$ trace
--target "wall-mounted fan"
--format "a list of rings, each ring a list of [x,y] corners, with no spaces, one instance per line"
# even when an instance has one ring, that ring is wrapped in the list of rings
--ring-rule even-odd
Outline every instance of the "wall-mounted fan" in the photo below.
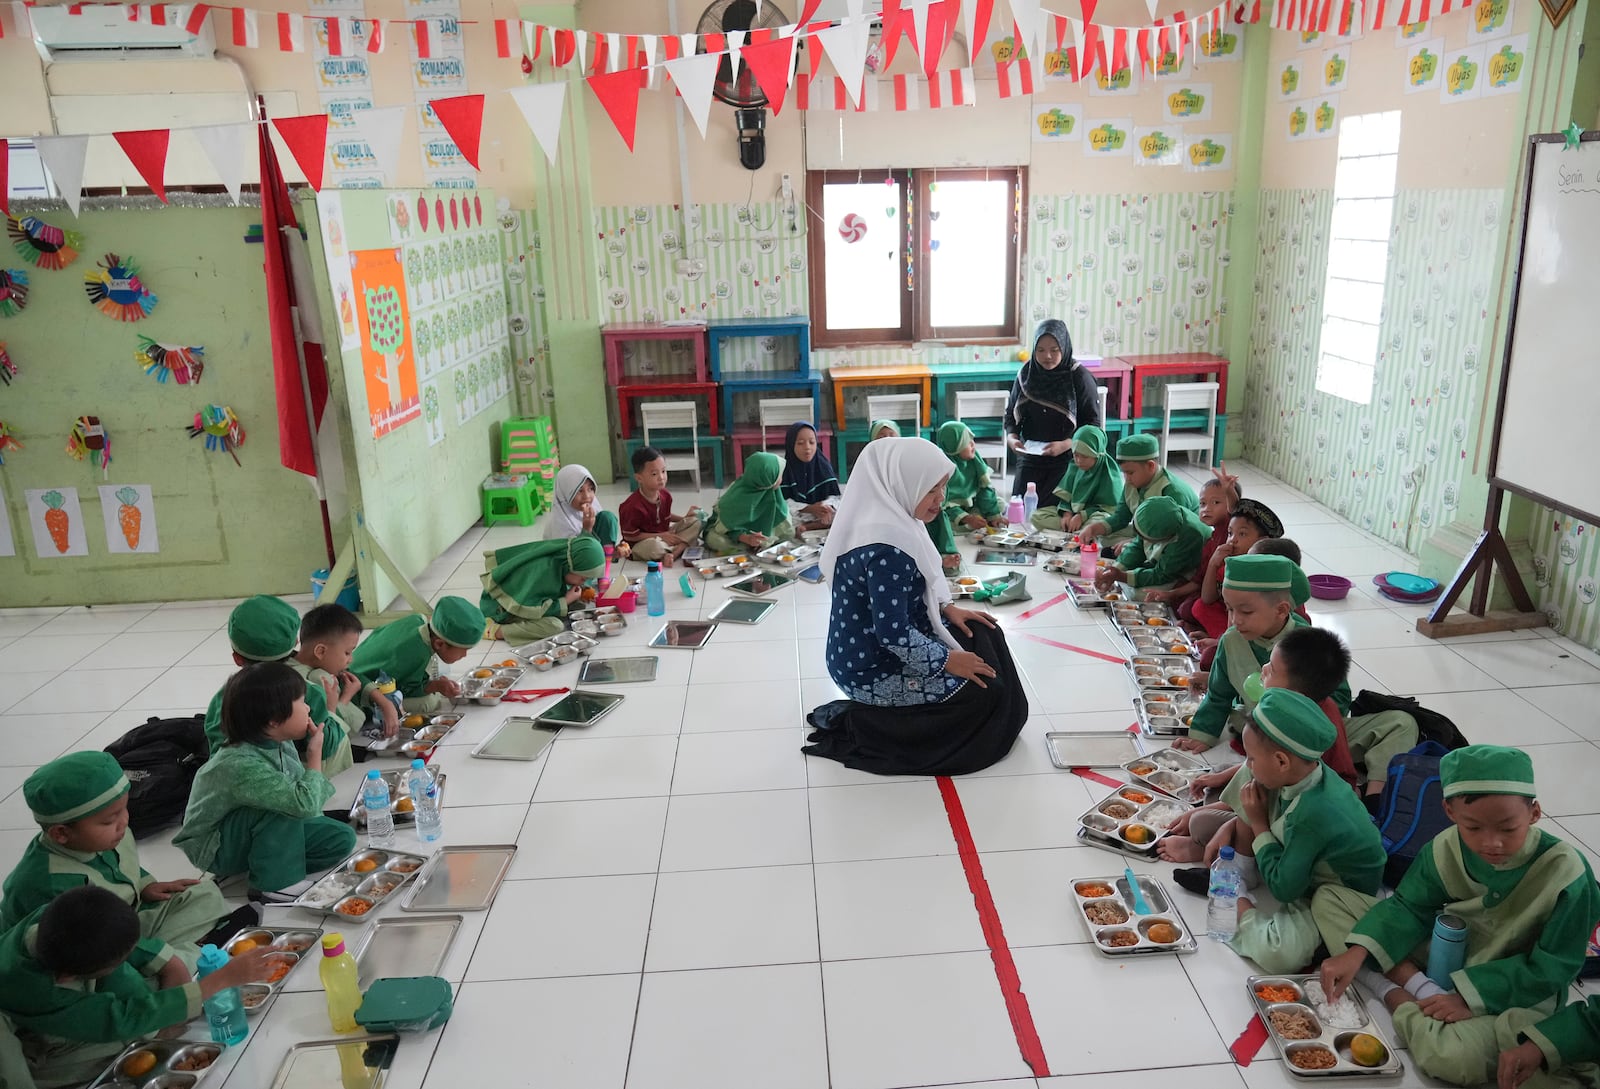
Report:
[[[724,57],[719,65],[713,93],[717,100],[736,109],[740,162],[748,170],[759,170],[765,161],[765,141],[764,132],[768,100],[747,65],[740,65],[735,77],[728,59]],[[763,0],[758,14],[756,0],[714,0],[701,15],[696,29],[700,39],[700,52],[708,52],[705,43],[706,36],[737,31],[749,32],[755,30],[776,29],[787,24],[787,16],[770,0]]]

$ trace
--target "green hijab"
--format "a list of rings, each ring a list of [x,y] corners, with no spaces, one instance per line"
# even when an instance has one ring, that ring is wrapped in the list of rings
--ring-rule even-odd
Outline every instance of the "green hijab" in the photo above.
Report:
[[[1197,513],[1189,510],[1168,496],[1158,496],[1143,501],[1134,513],[1133,527],[1144,542],[1147,561],[1153,562],[1163,549],[1187,531],[1201,540],[1210,536],[1211,528],[1201,521]]]
[[[783,464],[778,455],[763,451],[747,457],[742,475],[725,490],[715,504],[714,513],[717,522],[732,536],[753,532],[768,535],[787,517],[787,504],[780,490]]]
[[[868,431],[869,441],[878,437],[877,432],[884,427],[890,429],[893,437],[902,437],[901,429],[896,421],[888,419],[879,419],[871,422]]]
[[[959,457],[959,451],[974,438],[969,427],[960,421],[948,421],[940,426],[936,433],[936,443],[953,464],[953,472],[946,486],[946,502],[965,507],[972,502],[978,491],[990,486],[988,468],[982,458],[976,456],[969,460]]]
[[[1074,513],[1085,513],[1094,510],[1115,508],[1122,498],[1123,480],[1119,465],[1107,448],[1108,440],[1105,432],[1095,425],[1082,425],[1073,434],[1073,454],[1094,455],[1098,460],[1092,469],[1084,471],[1074,461],[1068,468],[1055,492]]]
[[[535,609],[534,618],[544,616],[543,605],[562,596],[569,590],[564,577],[570,572],[589,578],[598,577],[605,569],[604,549],[598,540],[591,535],[540,541],[503,548],[488,554],[491,568],[482,578],[484,587],[479,603],[485,615],[499,620],[522,615],[521,609]]]

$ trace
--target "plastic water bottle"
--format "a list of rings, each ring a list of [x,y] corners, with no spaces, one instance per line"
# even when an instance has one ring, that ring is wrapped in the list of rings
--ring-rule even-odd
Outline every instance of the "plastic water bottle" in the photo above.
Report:
[[[203,1006],[213,1042],[226,1046],[241,1043],[248,1036],[248,1022],[240,991],[236,986],[221,990],[204,1000]],[[230,956],[217,946],[208,944],[202,947],[197,965],[197,978],[202,979],[229,963]]]
[[[1029,481],[1023,498],[1024,518],[1025,522],[1031,523],[1032,517],[1039,504],[1039,498],[1036,483]]]
[[[1021,526],[1026,518],[1024,504],[1021,497],[1013,495],[1008,502],[1007,511],[1007,522],[1012,526]]]
[[[369,847],[388,847],[394,844],[394,821],[389,788],[378,769],[371,769],[367,774],[362,793],[365,810]]]
[[[438,804],[437,788],[433,776],[422,759],[414,759],[406,778],[407,791],[412,799],[418,836],[424,842],[435,842],[442,836],[442,818]]]
[[[651,616],[661,616],[665,613],[664,580],[658,561],[648,561],[647,572],[644,580],[647,600],[647,613]]]
[[[1080,544],[1079,561],[1079,575],[1082,579],[1091,580],[1096,576],[1100,549],[1097,541],[1091,540]]]
[[[1235,850],[1231,845],[1220,848],[1217,860],[1211,865],[1207,917],[1208,936],[1217,941],[1226,943],[1231,941],[1237,930],[1237,906],[1243,887],[1242,875],[1235,859]]]
[[[363,1001],[357,964],[346,948],[342,934],[330,932],[322,937],[323,956],[319,966],[319,975],[325,994],[332,1031],[339,1033],[356,1032],[359,1027],[355,1016]]]

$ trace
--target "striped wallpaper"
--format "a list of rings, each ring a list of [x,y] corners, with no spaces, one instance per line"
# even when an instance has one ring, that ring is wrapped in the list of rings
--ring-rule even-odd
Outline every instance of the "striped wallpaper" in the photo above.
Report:
[[[547,415],[554,396],[545,319],[545,290],[541,281],[539,261],[539,241],[533,210],[502,210],[497,219],[501,235],[508,303],[509,327],[517,410],[521,416]]]

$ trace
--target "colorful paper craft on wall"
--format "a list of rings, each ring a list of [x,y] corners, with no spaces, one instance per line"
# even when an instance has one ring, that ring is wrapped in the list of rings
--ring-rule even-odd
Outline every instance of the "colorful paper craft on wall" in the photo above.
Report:
[[[155,377],[159,383],[165,383],[170,376],[180,385],[198,384],[204,368],[203,356],[204,346],[184,346],[160,343],[148,337],[141,336],[135,358],[148,375]]]
[[[188,431],[191,438],[206,435],[205,447],[207,451],[222,451],[232,457],[236,464],[240,464],[235,450],[245,442],[245,431],[230,406],[210,404],[194,415],[194,420]]]
[[[66,487],[51,489],[31,489],[25,493],[36,554],[41,558],[53,558],[63,556],[84,556],[88,554],[86,532],[83,522],[77,488]]]
[[[9,386],[12,378],[19,373],[3,342],[0,342],[0,381]]]
[[[117,555],[158,553],[160,549],[151,489],[150,485],[101,485],[99,491],[108,552]]]
[[[352,273],[364,333],[361,348],[370,426],[375,439],[408,422],[421,418],[422,412],[418,374],[408,331],[410,324],[410,308],[399,249],[354,250]]]
[[[75,460],[82,461],[87,456],[93,464],[106,473],[112,460],[111,438],[97,416],[80,416],[73,424],[66,450]]]
[[[19,269],[0,269],[0,317],[14,317],[26,308],[28,297],[28,277],[26,271]]]
[[[118,254],[108,253],[95,269],[85,274],[85,289],[90,302],[103,313],[120,321],[133,322],[147,317],[154,309],[158,300],[141,281],[136,267],[131,260],[125,262]]]
[[[14,436],[4,422],[0,420],[0,464],[4,464],[4,453],[23,449],[23,445]]]
[[[79,232],[62,229],[32,216],[18,218],[7,216],[7,227],[16,251],[28,263],[47,270],[58,270],[67,267],[78,257],[83,240]]]

